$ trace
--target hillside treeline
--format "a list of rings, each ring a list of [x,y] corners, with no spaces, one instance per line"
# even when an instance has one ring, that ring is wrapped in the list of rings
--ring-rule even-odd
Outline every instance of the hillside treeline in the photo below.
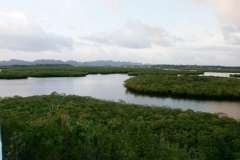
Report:
[[[132,104],[127,104],[123,101],[115,102],[94,99],[89,97],[83,97],[72,95],[60,95],[55,92],[48,96],[34,96],[25,98],[17,96],[11,98],[7,97],[3,98],[0,103],[0,113],[2,129],[3,155],[5,159],[16,159],[57,160],[61,159],[82,160],[140,160],[138,159],[167,160],[173,159],[186,160],[198,159],[205,160],[228,160],[240,158],[240,125],[239,121],[227,117],[222,114],[213,114],[201,112],[195,112],[191,110],[172,109],[164,107],[144,106]]]
[[[156,75],[153,74],[149,75],[140,75],[129,79],[125,81],[125,87],[132,90],[142,93],[159,94],[165,95],[180,96],[198,98],[229,99],[236,100],[240,100],[240,81],[239,79],[208,76],[183,76],[161,75]]]

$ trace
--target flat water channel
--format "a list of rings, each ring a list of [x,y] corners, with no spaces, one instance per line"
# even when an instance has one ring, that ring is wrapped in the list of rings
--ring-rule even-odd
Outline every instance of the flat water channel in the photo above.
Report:
[[[225,77],[230,77],[230,74],[240,74],[238,73],[231,73],[217,72],[206,72],[202,75],[207,76],[212,76]]]
[[[235,118],[240,118],[240,102],[232,101],[201,100],[187,99],[183,99],[168,97],[163,97],[147,95],[138,94],[128,91],[123,85],[125,79],[131,78],[127,75],[121,74],[117,74],[103,75],[97,74],[99,75],[88,75],[85,77],[75,77],[53,78],[32,78],[17,80],[0,80],[0,96],[2,97],[18,95],[23,97],[27,96],[47,94],[48,95],[54,91],[60,93],[73,94],[83,96],[90,96],[95,98],[116,101],[123,100],[128,103],[142,104],[151,106],[153,105],[162,106],[166,106],[174,108],[180,108],[184,110],[189,109],[196,111],[210,112],[211,113],[221,112]]]

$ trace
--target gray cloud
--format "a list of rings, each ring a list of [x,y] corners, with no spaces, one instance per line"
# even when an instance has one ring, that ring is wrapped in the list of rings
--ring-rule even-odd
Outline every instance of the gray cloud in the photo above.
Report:
[[[220,52],[229,54],[230,53],[238,53],[240,52],[240,48],[239,47],[235,47],[221,46],[207,46],[203,47],[189,48],[183,48],[180,50],[189,50],[194,51],[209,52]]]
[[[73,42],[72,38],[68,38],[50,33],[46,33],[41,27],[31,24],[27,23],[3,23],[1,24],[0,25],[0,48],[12,50],[16,50],[30,52],[52,51],[60,51],[60,49],[64,47],[65,48],[72,49],[73,47]]]
[[[237,45],[240,45],[240,27],[235,26],[231,25],[225,25],[227,26],[223,26],[222,29],[222,33],[225,40],[229,43]]]
[[[130,20],[125,23],[125,27],[119,30],[111,32],[97,32],[93,34],[85,36],[79,37],[80,39],[85,40],[96,42],[109,45],[114,45],[122,47],[139,49],[152,47],[152,43],[153,44],[166,47],[171,45],[173,42],[182,40],[182,39],[175,36],[170,35],[168,32],[161,27],[142,24],[140,21],[139,21]]]
[[[144,24],[139,21],[130,20],[125,23],[125,27],[131,30],[132,31],[144,36],[150,39],[151,43],[155,44],[156,45],[167,47],[167,46],[171,46],[172,43],[176,41],[182,41],[183,39],[172,35],[163,28],[155,25],[148,25]]]
[[[151,43],[149,39],[141,35],[131,34],[130,36],[128,33],[121,30],[120,31],[110,32],[112,33],[100,32],[94,33],[94,34],[83,37],[80,37],[81,39],[86,40],[92,41],[104,44],[112,45],[116,45],[121,47],[132,48],[147,48],[151,47]]]
[[[208,64],[215,65],[222,65],[237,66],[239,65],[240,51],[240,47],[228,46],[203,46],[205,47],[201,47],[183,48],[179,48],[179,52],[183,51],[186,53],[190,54],[195,58],[188,58],[187,57],[186,62],[192,62],[197,64],[210,65]],[[178,59],[181,59],[181,57],[178,57]]]

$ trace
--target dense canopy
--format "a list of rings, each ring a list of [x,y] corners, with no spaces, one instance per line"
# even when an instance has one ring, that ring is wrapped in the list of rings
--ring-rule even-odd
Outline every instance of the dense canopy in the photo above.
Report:
[[[211,160],[230,159],[238,159],[240,156],[240,124],[237,120],[229,118],[221,114],[214,114],[199,112],[195,112],[191,110],[170,109],[165,107],[143,106],[132,104],[127,104],[123,101],[115,102],[94,99],[90,97],[83,97],[72,95],[65,96],[54,92],[48,96],[34,96],[25,98],[18,96],[12,98],[6,97],[1,100],[0,107],[1,111],[2,135],[4,159],[47,159],[51,160],[58,159],[102,159],[106,160],[115,159],[127,159],[131,160],[146,159],[207,159]]]
[[[142,75],[131,78],[125,81],[125,87],[132,90],[140,92],[162,94],[176,96],[181,96],[199,98],[212,98],[225,99],[229,99],[240,100],[240,80],[232,78],[212,77],[202,76],[204,77],[198,76],[183,76],[161,75],[156,75],[152,74],[150,75]]]
[[[74,77],[85,76],[89,74],[115,74],[115,73],[132,75],[137,76],[135,75],[152,74],[175,75],[179,74],[188,75],[196,75],[203,74],[203,72],[201,71],[195,71],[173,70],[163,70],[155,68],[138,68],[110,67],[83,67],[63,66],[59,65],[53,66],[46,65],[42,65],[40,66],[17,66],[3,67],[2,71],[0,73],[0,79],[18,79],[32,77]]]

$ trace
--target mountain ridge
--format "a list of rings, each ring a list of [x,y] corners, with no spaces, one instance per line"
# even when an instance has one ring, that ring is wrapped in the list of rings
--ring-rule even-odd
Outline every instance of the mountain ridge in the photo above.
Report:
[[[75,66],[135,66],[144,65],[141,63],[133,62],[129,62],[121,61],[123,62],[118,61],[106,60],[90,61],[86,62],[79,62],[72,60],[65,61],[65,62],[61,60],[47,59],[41,59],[35,60],[31,62],[32,61],[27,61],[16,59],[10,59],[12,60],[4,61],[6,60],[0,61],[0,66],[4,66],[19,65],[32,65],[43,64],[41,65],[48,64],[69,64]]]

